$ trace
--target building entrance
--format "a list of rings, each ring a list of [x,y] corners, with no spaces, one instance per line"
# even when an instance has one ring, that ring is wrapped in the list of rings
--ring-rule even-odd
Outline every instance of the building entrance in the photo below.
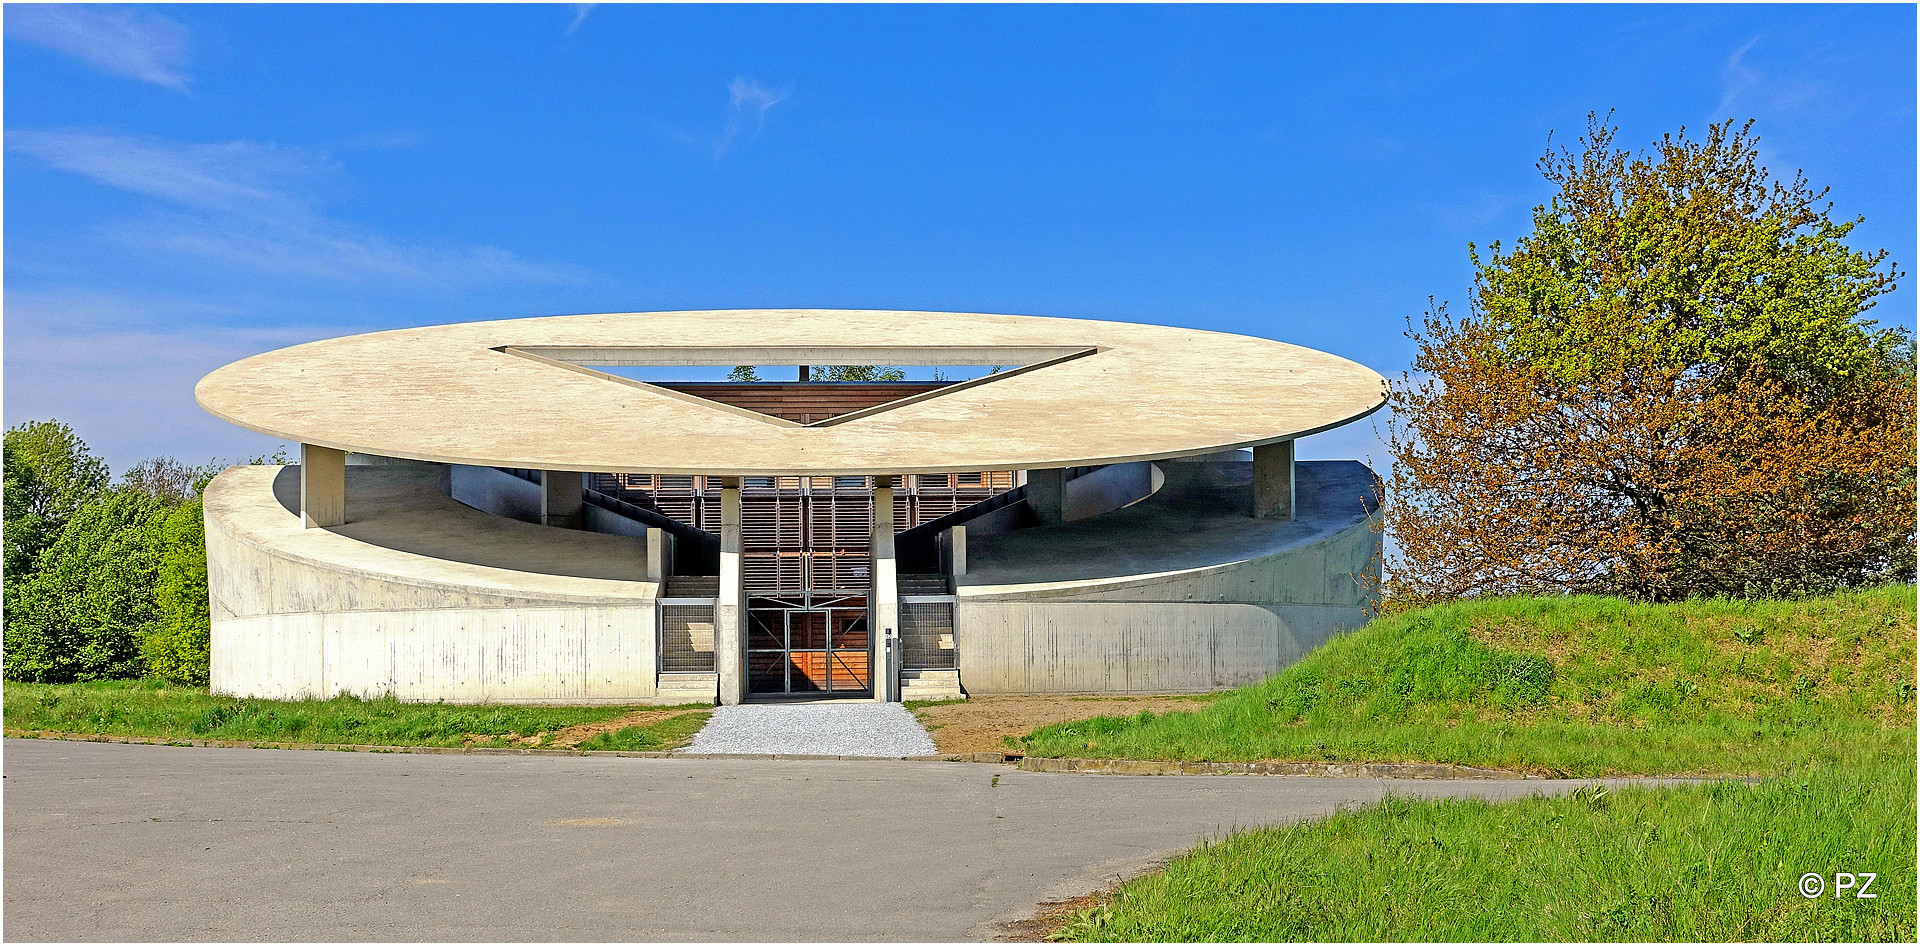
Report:
[[[749,691],[755,695],[826,694],[855,696],[871,692],[867,597],[859,595],[831,597],[805,596],[756,596],[749,599],[747,655]]]

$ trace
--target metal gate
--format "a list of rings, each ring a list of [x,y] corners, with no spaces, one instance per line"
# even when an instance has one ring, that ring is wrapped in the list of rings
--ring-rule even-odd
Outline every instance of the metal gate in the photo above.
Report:
[[[764,695],[813,694],[859,694],[871,692],[867,598],[863,595],[831,597],[797,596],[749,597],[747,659],[749,692]]]

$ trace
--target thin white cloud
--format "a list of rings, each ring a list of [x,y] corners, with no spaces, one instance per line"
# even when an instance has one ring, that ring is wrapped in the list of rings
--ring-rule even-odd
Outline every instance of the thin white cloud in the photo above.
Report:
[[[574,267],[528,261],[493,246],[446,248],[397,243],[357,225],[329,218],[322,209],[318,192],[331,179],[342,176],[338,164],[324,152],[257,142],[187,143],[98,131],[65,129],[12,131],[7,146],[57,169],[160,202],[162,206],[140,216],[108,225],[107,232],[124,242],[278,274],[331,279],[383,278],[446,285],[509,282],[568,282],[583,278],[584,272]]]
[[[311,200],[296,191],[301,184],[336,169],[324,153],[244,141],[209,144],[173,142],[155,138],[79,129],[40,130],[24,129],[7,132],[7,148],[33,156],[53,168],[86,177],[99,183],[192,208],[261,216],[312,213]]]
[[[6,321],[4,422],[9,426],[28,420],[55,418],[67,423],[118,471],[148,456],[170,455],[192,462],[271,451],[278,441],[242,431],[201,411],[193,399],[193,387],[205,373],[249,355],[342,333],[342,326],[248,325],[248,315],[233,307],[178,297],[118,294],[96,290],[9,290],[5,294]]]
[[[293,227],[258,219],[230,218],[208,227],[205,218],[182,214],[154,214],[109,225],[107,232],[123,242],[201,258],[278,275],[335,280],[387,279],[448,287],[504,283],[559,283],[580,281],[587,275],[584,270],[564,265],[529,261],[498,247],[439,248],[397,243],[351,225],[323,219],[306,220]]]
[[[564,31],[566,35],[572,35],[581,27],[587,17],[598,4],[594,3],[578,3],[572,4],[574,11],[574,17]]]
[[[716,161],[737,144],[757,136],[764,127],[766,113],[790,94],[790,89],[775,89],[764,85],[752,78],[741,76],[727,83],[729,98],[727,117],[724,127],[718,132],[688,132],[664,123],[655,123],[661,131],[690,146],[709,151]]]
[[[103,7],[68,4],[8,4],[5,11],[6,36],[23,40],[75,57],[101,71],[158,85],[186,93],[189,79],[183,70],[189,57],[191,34],[184,25],[164,15],[133,7]]]
[[[1761,39],[1757,35],[1731,54],[1725,62],[1723,69],[1726,77],[1722,98],[1716,107],[1716,117],[1726,117],[1741,99],[1759,86],[1762,80],[1761,72],[1745,62],[1746,55]]]
[[[725,154],[735,141],[743,137],[750,139],[758,134],[764,126],[766,112],[786,98],[790,90],[777,90],[766,87],[751,77],[737,77],[727,84],[730,99],[728,121],[714,148],[716,158]]]

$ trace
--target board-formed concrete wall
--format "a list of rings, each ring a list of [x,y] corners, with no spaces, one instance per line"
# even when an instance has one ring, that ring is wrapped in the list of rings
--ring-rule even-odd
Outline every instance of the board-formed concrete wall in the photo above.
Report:
[[[960,651],[961,683],[969,694],[1132,692],[1190,692],[1223,689],[1256,682],[1291,664],[1329,638],[1366,620],[1362,609],[1313,606],[1283,606],[1225,603],[1140,603],[1037,601],[961,604],[959,622],[964,643]]]
[[[235,467],[218,476],[205,495],[212,626],[211,689],[216,693],[267,698],[324,698],[343,693],[370,698],[390,694],[402,700],[539,703],[644,702],[656,697],[655,583],[565,574],[571,556],[601,572],[637,577],[645,570],[644,540],[552,529],[485,515],[446,498],[435,470],[349,468],[348,525],[334,529],[301,529],[297,513],[298,467]],[[466,562],[407,550],[430,537],[437,548],[464,549]],[[508,554],[524,554],[534,572],[478,564]]]
[[[1163,490],[1133,508],[1050,533],[1036,529],[991,540],[977,553],[987,567],[963,578],[955,607],[961,684],[969,694],[1072,692],[1187,692],[1228,688],[1265,679],[1337,634],[1364,624],[1378,583],[1381,541],[1372,503],[1375,480],[1363,464],[1345,462],[1302,463],[1299,470],[1299,518],[1266,526],[1238,511],[1251,465],[1232,456],[1166,465]]]
[[[450,498],[448,470],[433,464],[349,466],[346,525],[304,530],[298,517],[299,468],[236,467],[218,476],[205,493],[213,640],[212,687],[216,693],[273,698],[355,696],[462,702],[626,703],[685,697],[658,689],[656,604],[661,588],[647,580],[646,541],[639,537],[550,528],[486,513]],[[1364,622],[1379,563],[1372,474],[1358,463],[1304,463],[1299,466],[1299,516],[1285,523],[1245,516],[1249,463],[1216,459],[1165,463],[1142,481],[1162,487],[1133,505],[1064,526],[1022,530],[969,544],[970,571],[958,580],[955,621],[962,684],[969,693],[1172,692],[1218,689],[1256,681],[1290,664],[1333,635]],[[524,481],[486,470],[505,493]]]

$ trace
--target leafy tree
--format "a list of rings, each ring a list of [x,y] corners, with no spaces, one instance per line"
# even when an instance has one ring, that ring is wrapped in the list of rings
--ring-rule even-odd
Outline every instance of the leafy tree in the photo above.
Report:
[[[905,380],[905,373],[901,368],[867,365],[837,365],[811,367],[810,380],[818,382],[895,382]]]
[[[110,476],[107,464],[93,456],[69,427],[55,420],[28,422],[8,429],[4,436],[4,514],[5,574],[9,583],[25,578],[39,553],[52,543],[79,507],[107,487]]]
[[[188,465],[173,457],[155,457],[141,462],[122,474],[121,483],[123,487],[146,493],[174,506],[195,501],[201,489],[222,468],[218,462],[198,467]]]
[[[759,377],[755,366],[749,365],[739,365],[733,367],[726,379],[731,382],[759,382],[763,380]]]
[[[210,607],[202,503],[196,498],[165,513],[157,523],[159,552],[154,597],[160,615],[156,624],[143,640],[141,648],[147,671],[177,683],[203,685],[208,681],[210,654]]]
[[[142,669],[141,643],[160,621],[153,588],[161,556],[158,526],[166,507],[161,500],[135,491],[115,488],[80,507],[38,559],[38,568],[11,593],[4,633],[4,669],[6,678],[39,682],[66,682],[138,676]]]
[[[1392,386],[1394,474],[1388,520],[1398,547],[1392,594],[1414,600],[1485,593],[1595,591],[1662,599],[1708,594],[1765,595],[1809,593],[1912,575],[1914,540],[1914,396],[1911,335],[1874,326],[1862,316],[1901,276],[1882,251],[1863,255],[1842,242],[1856,222],[1835,221],[1802,177],[1775,183],[1760,165],[1750,127],[1711,126],[1702,141],[1667,135],[1650,154],[1631,155],[1613,147],[1614,129],[1592,118],[1580,151],[1548,152],[1539,167],[1558,192],[1534,213],[1534,229],[1510,250],[1471,251],[1476,273],[1470,314],[1456,319],[1440,304],[1407,333],[1419,347],[1414,376]]]

